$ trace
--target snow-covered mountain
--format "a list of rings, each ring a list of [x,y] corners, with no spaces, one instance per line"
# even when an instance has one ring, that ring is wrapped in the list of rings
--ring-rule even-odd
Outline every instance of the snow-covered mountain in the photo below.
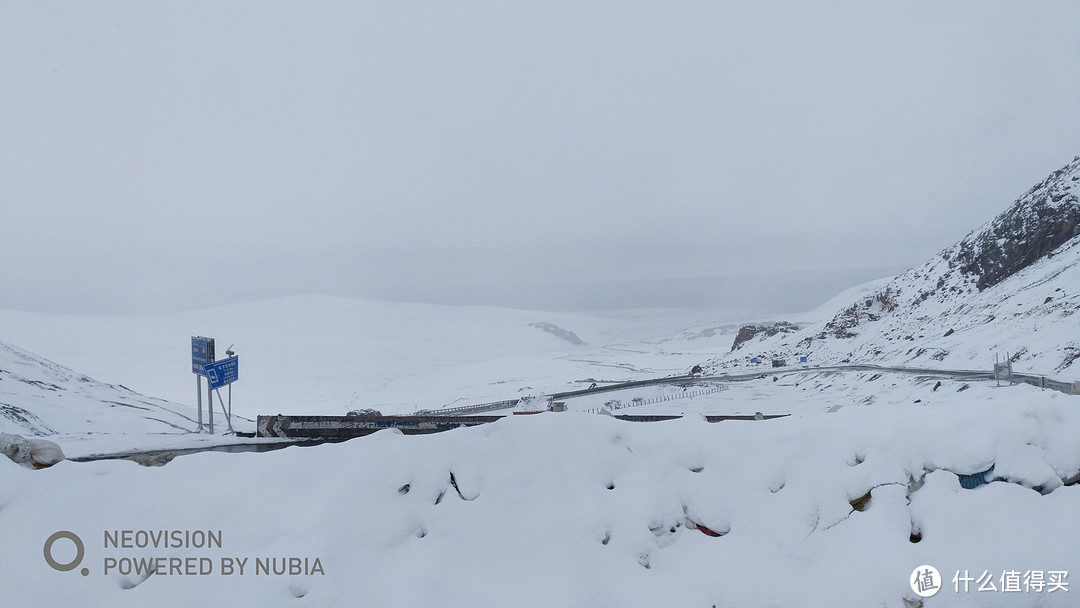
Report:
[[[713,370],[741,366],[750,357],[780,357],[809,356],[811,363],[853,362],[942,367],[991,367],[996,354],[1011,356],[1017,369],[1055,376],[1080,376],[1080,338],[1075,333],[1080,297],[1080,156],[1029,190],[1003,213],[923,264],[847,304],[826,321],[809,324],[796,332],[750,336],[736,351],[712,361]]]
[[[109,317],[53,314],[0,310],[0,339],[106,382],[121,383],[138,392],[195,407],[195,381],[190,369],[190,336],[199,334],[216,338],[219,352],[232,343],[240,359],[240,379],[234,387],[234,411],[251,418],[261,414],[342,414],[351,409],[375,408],[385,413],[410,413],[417,410],[517,398],[525,394],[582,389],[592,382],[630,380],[681,373],[727,347],[740,318],[717,319],[716,314],[642,311],[607,316],[531,311],[490,307],[461,307],[322,296],[301,295],[172,314]]]

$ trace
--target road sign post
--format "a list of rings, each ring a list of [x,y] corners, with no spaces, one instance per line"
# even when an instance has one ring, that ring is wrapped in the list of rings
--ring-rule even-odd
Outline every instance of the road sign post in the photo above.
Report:
[[[202,406],[202,383],[201,378],[204,373],[203,369],[206,364],[214,362],[215,357],[214,348],[214,339],[201,336],[191,336],[192,371],[197,377],[197,406],[198,410],[197,425],[197,432],[202,432],[203,427]],[[212,433],[212,397],[208,404],[210,411],[210,427]],[[208,398],[210,393],[208,388]]]
[[[206,395],[207,401],[208,430],[210,434],[214,434],[213,407],[213,392],[209,385],[209,381],[207,381],[207,391]]]
[[[197,420],[197,428],[196,432],[201,432],[202,428],[202,380],[200,375],[196,375],[197,383],[197,409],[198,413]]]
[[[208,391],[216,391],[223,386],[229,385],[229,407],[227,411],[218,392],[218,400],[226,417],[229,430],[232,431],[231,420],[231,384],[238,379],[238,356],[232,355],[225,359],[204,365],[203,372],[207,379],[208,385]],[[210,393],[210,432],[213,433],[213,397]]]

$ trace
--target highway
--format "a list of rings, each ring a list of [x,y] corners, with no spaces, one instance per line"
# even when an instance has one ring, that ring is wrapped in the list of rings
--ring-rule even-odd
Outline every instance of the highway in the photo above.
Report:
[[[142,450],[77,457],[71,460],[86,461],[109,459],[131,459],[146,465],[162,465],[179,455],[211,450],[232,452],[273,450],[295,445],[314,445],[366,435],[381,429],[393,428],[407,434],[423,434],[493,422],[503,416],[478,416],[479,413],[509,409],[517,405],[518,399],[419,412],[411,416],[258,416],[258,435],[251,440],[175,449]],[[856,364],[848,365],[765,368],[748,373],[709,375],[681,375],[607,384],[590,388],[549,394],[552,401],[642,387],[678,384],[716,384],[751,381],[765,378],[806,374],[867,372],[904,374],[930,378],[995,381],[994,372],[983,370],[953,370]],[[1066,382],[1032,374],[1012,373],[1011,381],[1074,395],[1080,394],[1080,382]],[[659,415],[647,416],[622,415],[614,417],[625,421],[654,422],[680,417]],[[773,419],[787,414],[761,416],[706,416],[707,421]],[[1009,382],[1004,376],[1000,381]]]
[[[994,372],[985,370],[950,370],[926,368],[881,366],[868,364],[847,364],[847,365],[764,368],[760,371],[737,374],[705,375],[682,375],[607,384],[584,389],[554,393],[549,396],[553,402],[572,398],[643,387],[688,383],[724,383],[748,381],[773,376],[814,373],[840,373],[863,372],[906,374],[931,378],[943,378],[973,380],[995,380]],[[420,410],[417,415],[464,416],[513,408],[518,404],[518,399],[486,403],[434,410]],[[1020,382],[1069,394],[1080,394],[1080,383],[1061,381],[1035,375],[1014,373],[1010,376],[1013,382]],[[1009,381],[1003,376],[1000,381]]]

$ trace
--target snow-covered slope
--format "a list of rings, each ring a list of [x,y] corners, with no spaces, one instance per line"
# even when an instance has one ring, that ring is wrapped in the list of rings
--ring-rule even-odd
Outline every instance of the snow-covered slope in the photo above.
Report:
[[[64,439],[103,434],[177,434],[194,431],[196,412],[191,408],[138,394],[122,386],[102,383],[4,342],[0,342],[0,432],[31,435],[54,435]]]
[[[1001,215],[920,266],[906,272],[880,288],[850,301],[829,320],[808,325],[800,332],[759,339],[745,345],[737,352],[713,362],[713,369],[736,367],[752,355],[779,356],[809,355],[813,363],[866,362],[899,365],[991,368],[996,353],[1011,355],[1018,370],[1063,377],[1080,377],[1080,340],[1075,331],[1080,298],[1080,157],[1028,191]]]

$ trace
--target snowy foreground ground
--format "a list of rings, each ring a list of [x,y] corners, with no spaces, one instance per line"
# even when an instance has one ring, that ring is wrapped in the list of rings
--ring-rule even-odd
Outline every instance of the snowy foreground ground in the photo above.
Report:
[[[731,384],[725,391],[652,405],[634,411],[684,413],[680,421],[633,424],[578,411],[511,417],[489,425],[428,436],[404,436],[387,431],[335,445],[235,454],[210,452],[178,457],[162,467],[144,467],[126,460],[67,462],[35,472],[0,457],[0,528],[5,566],[0,572],[2,605],[61,606],[648,606],[765,606],[917,607],[920,599],[910,584],[917,566],[931,565],[941,573],[939,593],[922,601],[924,606],[1080,606],[1080,485],[1062,485],[1080,470],[1080,398],[1026,386],[942,380],[865,373],[825,374],[808,371]],[[698,355],[688,348],[711,338],[707,327],[657,338],[639,323],[634,340],[554,320],[594,345],[554,357],[531,342],[517,372],[528,385],[569,372],[565,382],[584,380],[588,369],[604,369],[622,377],[680,368]],[[70,454],[140,442],[184,444],[206,439],[182,432],[144,437],[133,423],[122,436],[95,440],[67,427],[52,435]],[[481,354],[469,361],[480,398],[517,385],[495,379],[514,366],[513,344],[505,344],[486,378]],[[778,420],[708,423],[699,414],[753,413],[792,414]],[[987,471],[994,482],[966,490],[958,477]],[[451,389],[416,371],[413,383],[440,395]],[[434,378],[449,378],[451,366],[430,364]],[[48,408],[50,397],[34,394],[35,407]],[[522,338],[551,337],[531,327]],[[77,560],[74,535],[84,547]],[[610,336],[601,353],[598,336]]]
[[[67,462],[35,472],[0,459],[0,533],[8,559],[0,577],[9,605],[87,605],[434,606],[904,606],[903,598],[917,599],[907,580],[916,567],[928,563],[943,573],[946,588],[925,602],[927,606],[1076,606],[1076,590],[1002,592],[1011,572],[1080,572],[1080,486],[1056,487],[1080,465],[1080,413],[1068,397],[1015,386],[999,398],[944,405],[851,406],[830,414],[806,414],[773,421],[710,423],[692,417],[669,423],[633,424],[594,415],[570,413],[511,418],[489,426],[411,438],[386,431],[342,444],[255,454],[206,453],[178,458],[162,468],[147,468],[128,461]],[[220,531],[221,547],[106,548],[104,534],[123,530]],[[84,541],[86,574],[54,571],[43,562],[43,541],[60,529],[74,532]],[[125,571],[125,560],[153,557],[207,558],[208,575],[159,574],[144,578]],[[256,559],[318,558],[322,572],[274,575],[256,571]],[[954,592],[951,579],[956,571],[977,578],[988,572],[997,591]],[[955,473],[975,473],[991,466],[1005,481],[963,490]],[[73,543],[64,539],[52,545],[56,562],[73,561]],[[222,558],[249,559],[243,574],[223,575]],[[848,502],[871,491],[864,511],[854,511]],[[696,524],[725,535],[716,538],[694,528]],[[912,529],[922,532],[921,543],[911,543]]]

